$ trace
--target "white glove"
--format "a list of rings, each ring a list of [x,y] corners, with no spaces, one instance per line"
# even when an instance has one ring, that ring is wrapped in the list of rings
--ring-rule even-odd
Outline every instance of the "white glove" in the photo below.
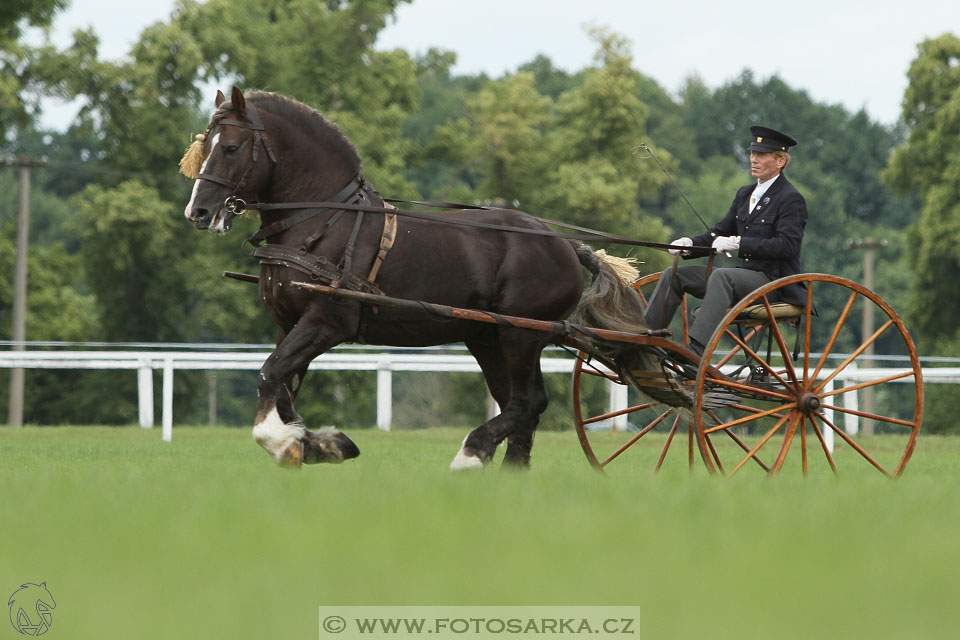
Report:
[[[692,240],[688,237],[683,237],[673,241],[669,244],[676,246],[680,246],[687,247],[693,246]],[[675,249],[671,248],[673,249],[668,249],[668,253],[674,255],[682,252],[682,249]]]
[[[736,251],[739,249],[740,241],[740,236],[720,236],[715,238],[712,244],[712,249],[717,253]]]

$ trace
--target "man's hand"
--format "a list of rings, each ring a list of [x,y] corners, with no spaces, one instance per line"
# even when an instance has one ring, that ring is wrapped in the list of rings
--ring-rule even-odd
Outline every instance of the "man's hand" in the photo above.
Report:
[[[712,249],[717,253],[721,253],[735,251],[739,250],[740,240],[740,236],[720,236],[715,238],[712,244]]]
[[[683,237],[678,239],[671,242],[670,245],[678,246],[689,247],[693,245],[692,240],[688,237]],[[668,253],[674,255],[675,255],[684,251],[681,249],[675,249],[671,248],[673,249],[668,249]]]

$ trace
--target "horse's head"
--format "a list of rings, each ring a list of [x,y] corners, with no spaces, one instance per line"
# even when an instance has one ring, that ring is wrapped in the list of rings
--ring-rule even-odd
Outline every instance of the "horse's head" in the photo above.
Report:
[[[236,215],[243,212],[248,201],[254,201],[269,182],[275,158],[265,134],[260,116],[252,104],[247,104],[242,92],[234,86],[230,101],[218,90],[216,101],[217,109],[210,121],[205,134],[197,138],[181,162],[181,172],[196,179],[189,203],[185,207],[184,214],[198,229],[224,233],[229,230]]]

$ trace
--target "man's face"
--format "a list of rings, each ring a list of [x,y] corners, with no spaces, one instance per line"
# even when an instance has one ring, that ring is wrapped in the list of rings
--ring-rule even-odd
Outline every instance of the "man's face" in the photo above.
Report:
[[[764,182],[778,175],[785,163],[785,158],[779,157],[773,152],[768,152],[750,151],[750,157],[751,173],[754,178]]]

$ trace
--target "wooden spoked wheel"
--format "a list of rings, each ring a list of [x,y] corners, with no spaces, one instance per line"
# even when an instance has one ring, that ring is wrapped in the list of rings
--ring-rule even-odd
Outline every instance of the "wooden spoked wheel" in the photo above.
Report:
[[[921,425],[923,401],[922,374],[916,350],[904,323],[880,297],[859,284],[828,274],[803,274],[775,280],[752,293],[730,310],[707,344],[697,375],[694,417],[700,454],[710,471],[724,475],[760,471],[776,476],[789,462],[806,474],[812,469],[853,470],[872,467],[889,476],[899,476],[912,454]],[[806,306],[789,311],[777,303],[784,286],[805,285]],[[775,323],[768,318],[785,312]]]
[[[600,471],[615,460],[628,460],[633,464],[639,463],[657,470],[661,469],[672,446],[686,435],[684,454],[689,466],[694,465],[694,424],[691,413],[638,397],[618,375],[581,351],[573,373],[573,405],[575,426],[581,446],[589,462]],[[614,412],[609,411],[610,382],[623,387],[619,392],[640,400],[623,410]],[[632,285],[646,304],[661,275],[657,273],[643,277]],[[677,319],[678,330],[687,344],[687,308],[685,298],[682,304],[682,319]],[[624,422],[624,428],[619,430],[612,427]]]

